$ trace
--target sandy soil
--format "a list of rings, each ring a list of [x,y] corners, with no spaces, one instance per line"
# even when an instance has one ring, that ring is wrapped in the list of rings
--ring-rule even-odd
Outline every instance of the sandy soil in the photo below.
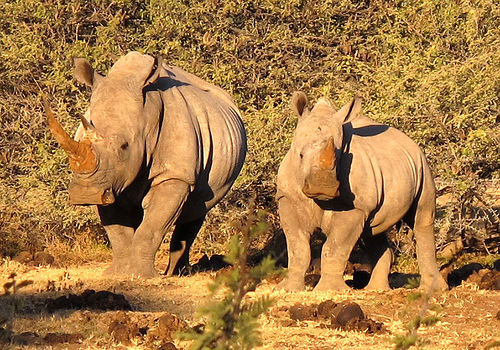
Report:
[[[386,292],[373,292],[354,290],[343,292],[312,292],[290,293],[273,291],[275,284],[270,282],[259,286],[257,290],[249,294],[248,299],[268,294],[277,300],[267,314],[261,318],[263,349],[393,349],[395,335],[407,333],[405,326],[420,312],[426,316],[433,315],[439,317],[439,322],[432,326],[423,326],[418,329],[417,349],[485,349],[500,345],[500,321],[497,317],[500,307],[500,291],[479,290],[475,284],[465,283],[449,291],[434,295],[429,301],[429,307],[425,307],[423,298],[412,299],[417,290],[399,288]],[[119,348],[155,348],[140,337],[136,337],[127,345],[116,344],[108,333],[110,320],[118,311],[61,310],[50,313],[46,310],[47,300],[72,293],[78,294],[88,289],[123,294],[134,309],[125,314],[155,321],[163,314],[172,313],[193,326],[203,321],[194,312],[205,301],[208,293],[206,286],[214,274],[202,273],[187,277],[159,278],[149,280],[137,279],[110,279],[102,276],[106,263],[93,264],[68,268],[31,267],[10,261],[4,261],[0,268],[0,283],[5,284],[13,272],[17,273],[16,282],[31,281],[30,285],[20,288],[16,293],[16,301],[21,310],[14,314],[6,312],[12,306],[13,296],[0,296],[0,311],[12,319],[12,334],[16,336],[13,342],[4,344],[4,348],[114,349]],[[373,335],[357,331],[347,331],[324,328],[325,322],[291,320],[288,308],[297,304],[310,305],[317,304],[326,300],[338,302],[347,300],[358,303],[368,318],[384,324],[385,332]],[[84,336],[73,344],[44,345],[34,340],[51,333],[77,333]],[[173,340],[177,348],[187,348],[188,344]]]

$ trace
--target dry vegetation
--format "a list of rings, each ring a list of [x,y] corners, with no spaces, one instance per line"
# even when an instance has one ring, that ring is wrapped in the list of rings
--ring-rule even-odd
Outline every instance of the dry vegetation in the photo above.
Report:
[[[106,290],[124,295],[135,310],[124,313],[140,324],[149,322],[151,329],[157,328],[157,320],[166,313],[174,314],[194,327],[203,320],[195,315],[196,309],[205,303],[208,293],[207,284],[214,278],[212,273],[202,273],[187,277],[161,278],[150,280],[111,280],[100,276],[106,265],[93,263],[77,267],[55,268],[27,268],[13,262],[0,268],[2,278],[12,271],[18,272],[18,281],[30,280],[34,283],[19,290],[18,298],[23,301],[24,308],[14,319],[13,329],[17,337],[12,347],[28,349],[51,348],[40,341],[50,333],[84,334],[83,340],[72,344],[56,344],[59,348],[88,349],[118,348],[108,331],[110,323],[118,317],[119,311],[79,310],[59,310],[49,314],[46,309],[47,300],[72,293],[79,294],[87,289]],[[273,291],[276,282],[268,282],[259,286],[256,291],[248,294],[247,299],[254,300],[263,296],[273,297],[277,300],[268,313],[260,318],[263,346],[257,349],[294,349],[298,348],[319,350],[328,349],[393,349],[395,336],[407,334],[406,327],[421,310],[424,299],[415,297],[416,291],[402,288],[383,293],[354,290],[345,292],[289,293]],[[418,331],[417,349],[486,349],[500,340],[500,321],[496,317],[500,303],[500,295],[498,291],[479,290],[475,284],[467,283],[448,292],[433,296],[431,300],[432,307],[425,314],[437,316],[440,320],[435,326],[421,326]],[[367,317],[384,324],[385,331],[377,334],[324,328],[327,323],[313,320],[295,321],[290,318],[289,308],[298,304],[308,305],[317,304],[326,300],[338,302],[347,300],[359,303]],[[127,348],[151,349],[154,345],[146,342],[147,337],[135,336]],[[175,340],[177,348],[187,348],[188,343]],[[38,346],[32,334],[20,335],[27,332],[37,333]],[[6,301],[2,297],[0,305],[5,307]]]
[[[104,74],[118,57],[131,50],[163,55],[167,61],[218,85],[230,92],[243,112],[249,139],[247,162],[232,192],[212,211],[193,248],[193,263],[203,256],[224,253],[227,240],[235,233],[232,223],[247,209],[249,198],[256,193],[258,207],[267,210],[270,233],[253,243],[253,255],[257,260],[265,251],[282,262],[284,243],[277,221],[274,178],[279,164],[288,147],[296,121],[287,105],[293,90],[304,90],[312,101],[327,95],[338,107],[357,94],[365,98],[364,112],[377,120],[398,127],[418,142],[429,157],[438,185],[437,247],[445,254],[440,263],[456,268],[473,260],[490,266],[499,257],[500,183],[500,5],[494,0],[326,1],[276,0],[144,1],[122,0],[8,0],[0,2],[0,256],[3,260],[0,283],[6,281],[11,272],[17,271],[19,280],[31,280],[35,283],[19,290],[28,310],[15,316],[15,332],[61,330],[69,323],[85,334],[84,348],[111,347],[109,336],[94,324],[88,327],[72,322],[79,317],[77,313],[40,314],[36,304],[47,297],[90,288],[119,291],[127,296],[135,310],[142,313],[173,312],[192,323],[194,308],[206,294],[203,286],[211,275],[150,281],[108,281],[97,277],[110,255],[105,236],[92,209],[68,205],[66,189],[70,176],[66,157],[47,131],[40,102],[42,94],[48,95],[66,129],[75,131],[78,121],[76,114],[85,111],[90,92],[71,77],[72,57],[85,57]],[[307,349],[342,348],[391,348],[390,338],[409,320],[398,313],[419,309],[405,299],[407,290],[394,290],[381,298],[379,294],[355,291],[344,294],[279,294],[279,302],[263,320],[265,349],[292,349],[297,344]],[[498,292],[479,291],[465,285],[435,298],[442,308],[443,323],[422,330],[422,348],[483,348],[500,337],[491,306],[498,301]],[[387,325],[392,334],[371,336],[321,329],[309,321],[296,327],[280,326],[279,307],[307,300],[311,303],[327,299],[354,298],[374,318]],[[45,250],[56,256],[60,269],[28,268],[9,261],[23,250],[34,252]],[[403,232],[394,232],[397,259],[396,272],[415,273],[414,248]],[[260,287],[256,293],[271,293],[272,284]],[[166,259],[166,250],[158,253],[159,268]],[[48,280],[58,287],[54,291],[47,287]],[[38,328],[30,328],[34,319]]]

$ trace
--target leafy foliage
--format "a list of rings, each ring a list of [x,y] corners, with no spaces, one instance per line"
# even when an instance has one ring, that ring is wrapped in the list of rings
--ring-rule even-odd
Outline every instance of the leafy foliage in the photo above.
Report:
[[[39,97],[48,93],[66,130],[75,131],[77,124],[76,114],[83,112],[88,104],[89,90],[73,81],[71,70],[72,57],[87,57],[98,71],[105,73],[117,58],[131,50],[164,55],[170,64],[177,65],[229,91],[243,112],[249,138],[249,152],[244,169],[235,189],[248,198],[251,192],[259,193],[259,205],[276,209],[272,200],[276,170],[288,147],[295,122],[287,106],[292,90],[304,90],[313,100],[326,95],[339,107],[357,94],[365,98],[364,112],[374,118],[402,129],[421,145],[430,159],[435,173],[443,182],[465,186],[463,192],[477,187],[481,180],[499,177],[500,131],[498,126],[500,89],[500,5],[494,0],[455,1],[451,0],[370,1],[236,0],[151,0],[147,1],[75,0],[8,0],[0,3],[0,228],[7,237],[19,237],[20,245],[46,246],[56,239],[73,241],[74,231],[97,224],[96,215],[89,209],[68,206],[66,190],[69,176],[67,160],[47,131]],[[12,239],[1,253],[12,255],[19,249]],[[219,221],[236,216],[234,209],[229,209]],[[232,228],[223,225],[220,231],[223,237]]]

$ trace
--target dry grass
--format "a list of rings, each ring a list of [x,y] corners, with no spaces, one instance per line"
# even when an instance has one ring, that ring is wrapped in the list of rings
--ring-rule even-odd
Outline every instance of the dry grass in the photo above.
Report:
[[[208,292],[206,286],[213,275],[204,273],[188,277],[160,278],[150,280],[134,279],[105,279],[101,274],[107,263],[89,264],[78,267],[56,268],[32,268],[12,262],[4,262],[0,268],[0,282],[5,282],[9,274],[16,271],[19,281],[32,280],[33,284],[20,290],[18,296],[24,303],[25,309],[14,316],[13,333],[34,332],[42,336],[49,332],[80,332],[86,336],[84,342],[72,348],[85,349],[111,349],[115,347],[106,331],[106,321],[114,312],[96,312],[69,310],[50,314],[42,308],[44,300],[71,293],[79,293],[86,289],[105,290],[123,294],[134,308],[133,314],[154,318],[165,312],[173,313],[186,320],[192,326],[202,321],[195,316],[195,309],[202,304]],[[406,332],[404,327],[420,310],[421,300],[412,301],[408,298],[415,290],[397,289],[385,293],[352,290],[345,292],[313,292],[287,293],[273,290],[275,283],[268,282],[258,287],[257,291],[249,294],[248,298],[255,298],[267,294],[276,298],[277,302],[261,320],[263,343],[262,349],[382,349],[394,348],[392,341],[394,336]],[[500,340],[499,321],[494,317],[500,308],[500,292],[479,290],[473,285],[465,285],[434,296],[430,303],[441,306],[436,314],[441,319],[435,326],[419,328],[417,348],[428,349],[484,349],[495,341]],[[385,325],[388,333],[376,335],[320,328],[319,322],[303,321],[290,325],[287,307],[300,303],[309,305],[330,299],[336,301],[350,300],[358,303],[368,317]],[[146,349],[145,345],[138,342],[131,348]],[[39,347],[27,344],[21,348],[34,349]],[[180,348],[188,345],[177,343]],[[0,301],[5,303],[4,297]]]

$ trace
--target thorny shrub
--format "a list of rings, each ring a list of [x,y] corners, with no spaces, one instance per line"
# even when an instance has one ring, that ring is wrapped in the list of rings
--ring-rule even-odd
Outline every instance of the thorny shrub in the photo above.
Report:
[[[69,175],[66,157],[47,131],[40,103],[41,94],[47,94],[65,128],[74,132],[78,123],[75,114],[83,112],[88,104],[89,91],[71,77],[72,57],[87,57],[98,71],[105,73],[116,59],[131,50],[164,55],[169,63],[179,66],[229,91],[243,112],[249,139],[249,151],[245,167],[235,186],[235,193],[247,197],[250,192],[258,193],[258,206],[269,208],[272,227],[277,230],[274,178],[280,162],[288,148],[296,121],[287,105],[293,90],[304,90],[314,102],[321,96],[328,96],[339,107],[357,94],[365,98],[364,111],[367,115],[403,130],[420,144],[428,156],[435,174],[441,182],[453,186],[466,184],[465,192],[479,188],[483,180],[499,179],[500,132],[499,128],[500,64],[500,5],[494,0],[455,1],[451,0],[368,1],[238,0],[152,0],[146,1],[112,0],[9,0],[0,2],[0,230],[5,237],[20,237],[21,244],[9,239],[8,247],[2,245],[1,254],[12,255],[24,245],[48,246],[53,240],[72,241],[75,232],[98,223],[92,209],[68,206],[66,191]],[[202,241],[209,236],[214,241],[226,240],[232,233],[228,224],[242,208],[237,195],[227,197],[221,205],[226,210],[215,210],[201,233]],[[447,216],[451,226],[464,224],[452,209]],[[453,227],[443,234],[443,242],[453,240]]]

